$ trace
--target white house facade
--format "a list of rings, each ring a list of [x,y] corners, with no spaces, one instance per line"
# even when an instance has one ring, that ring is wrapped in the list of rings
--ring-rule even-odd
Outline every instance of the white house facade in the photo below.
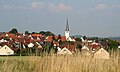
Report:
[[[0,49],[0,55],[14,55],[14,51],[6,45],[5,45],[1,48]]]

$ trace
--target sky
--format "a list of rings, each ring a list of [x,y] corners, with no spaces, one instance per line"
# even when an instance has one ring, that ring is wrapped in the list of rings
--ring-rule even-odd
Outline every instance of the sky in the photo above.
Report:
[[[70,31],[70,35],[83,35],[90,36],[105,37],[120,36],[120,0],[0,0],[0,32],[5,32],[9,31],[13,28],[15,28],[20,32],[24,33],[25,31],[34,32],[46,31],[50,31],[57,35],[59,34],[64,35],[64,32],[67,19],[69,20]]]

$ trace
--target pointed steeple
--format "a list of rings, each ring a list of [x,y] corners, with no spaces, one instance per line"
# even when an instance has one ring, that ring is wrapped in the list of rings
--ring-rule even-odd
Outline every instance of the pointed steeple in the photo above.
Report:
[[[69,31],[68,19],[67,20],[65,31]]]
[[[66,40],[68,40],[70,35],[69,27],[68,22],[68,18],[67,21],[65,31]]]

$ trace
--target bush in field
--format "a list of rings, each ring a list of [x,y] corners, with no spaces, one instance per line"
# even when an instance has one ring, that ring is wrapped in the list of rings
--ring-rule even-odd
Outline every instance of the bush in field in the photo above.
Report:
[[[117,50],[117,49],[119,45],[119,43],[115,41],[108,39],[108,50]]]

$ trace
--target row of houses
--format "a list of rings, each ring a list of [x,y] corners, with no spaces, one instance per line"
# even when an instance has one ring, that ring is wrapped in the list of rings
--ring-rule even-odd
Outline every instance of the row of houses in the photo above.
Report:
[[[65,35],[63,36],[47,36],[40,34],[21,34],[23,33],[12,34],[8,32],[2,33],[0,35],[0,55],[13,55],[17,52],[19,51],[23,51],[27,49],[30,49],[35,47],[36,50],[40,50],[40,51],[44,49],[46,45],[53,43],[53,48],[57,50],[56,54],[70,54],[70,55],[75,53],[77,50],[77,45],[81,45],[82,47],[78,49],[85,55],[92,55],[94,56],[100,54],[100,55],[104,54],[106,54],[102,56],[107,56],[102,58],[108,59],[109,57],[109,53],[103,48],[101,47],[104,47],[103,42],[96,42],[95,40],[89,39],[90,40],[86,39],[83,39],[81,36],[81,40],[83,41],[75,41],[77,40],[73,37],[72,39],[70,36],[70,32],[68,24],[68,19],[67,22],[65,30]],[[98,55],[97,57],[99,57]],[[63,43],[60,43],[61,42]]]
[[[85,55],[87,56],[90,56],[90,55],[92,56],[93,54],[94,58],[102,58],[102,59],[108,59],[109,58],[109,53],[104,48],[97,48],[97,49],[94,49],[95,47],[93,47],[93,49],[92,48],[85,45],[83,46],[82,49],[81,49],[82,51],[81,52]],[[64,45],[64,44],[63,47],[57,46],[57,45],[55,45],[57,47],[58,50],[57,52],[57,54],[69,54],[72,55],[75,52],[75,47],[74,47],[75,45],[69,45],[69,47]],[[0,55],[14,55],[14,52],[17,51],[18,48],[13,48],[6,45],[5,45],[2,47],[2,46],[0,46]],[[30,48],[30,47],[33,47],[34,45],[33,43],[28,44],[28,46]],[[42,46],[41,45],[38,46],[38,48],[42,48]],[[99,45],[97,43],[92,43],[93,44]],[[67,44],[66,44],[67,45]],[[94,46],[95,46],[95,45]]]
[[[39,49],[43,49],[45,45],[50,43],[53,42],[54,47],[58,47],[58,46],[62,48],[68,46],[68,43],[65,43],[61,45],[59,45],[59,41],[60,39],[62,43],[63,42],[67,41],[66,36],[61,36],[59,40],[57,40],[59,36],[54,36],[57,41],[54,41],[52,38],[52,36],[45,36],[41,34],[29,34],[31,35],[19,34],[21,33],[14,35],[16,34],[12,34],[8,32],[4,32],[6,33],[1,33],[0,36],[0,50],[2,50],[1,53],[3,52],[3,48],[5,51],[6,47],[8,50],[8,48],[14,51],[14,52],[20,49],[20,48],[24,49],[29,48],[33,48],[34,46]],[[71,51],[75,51],[75,45],[70,45]],[[9,56],[11,53],[8,53]],[[5,54],[0,54],[0,55],[4,55]],[[74,39],[73,39],[74,41],[76,40]],[[8,51],[7,49],[6,51]],[[13,52],[12,53],[13,55]]]

